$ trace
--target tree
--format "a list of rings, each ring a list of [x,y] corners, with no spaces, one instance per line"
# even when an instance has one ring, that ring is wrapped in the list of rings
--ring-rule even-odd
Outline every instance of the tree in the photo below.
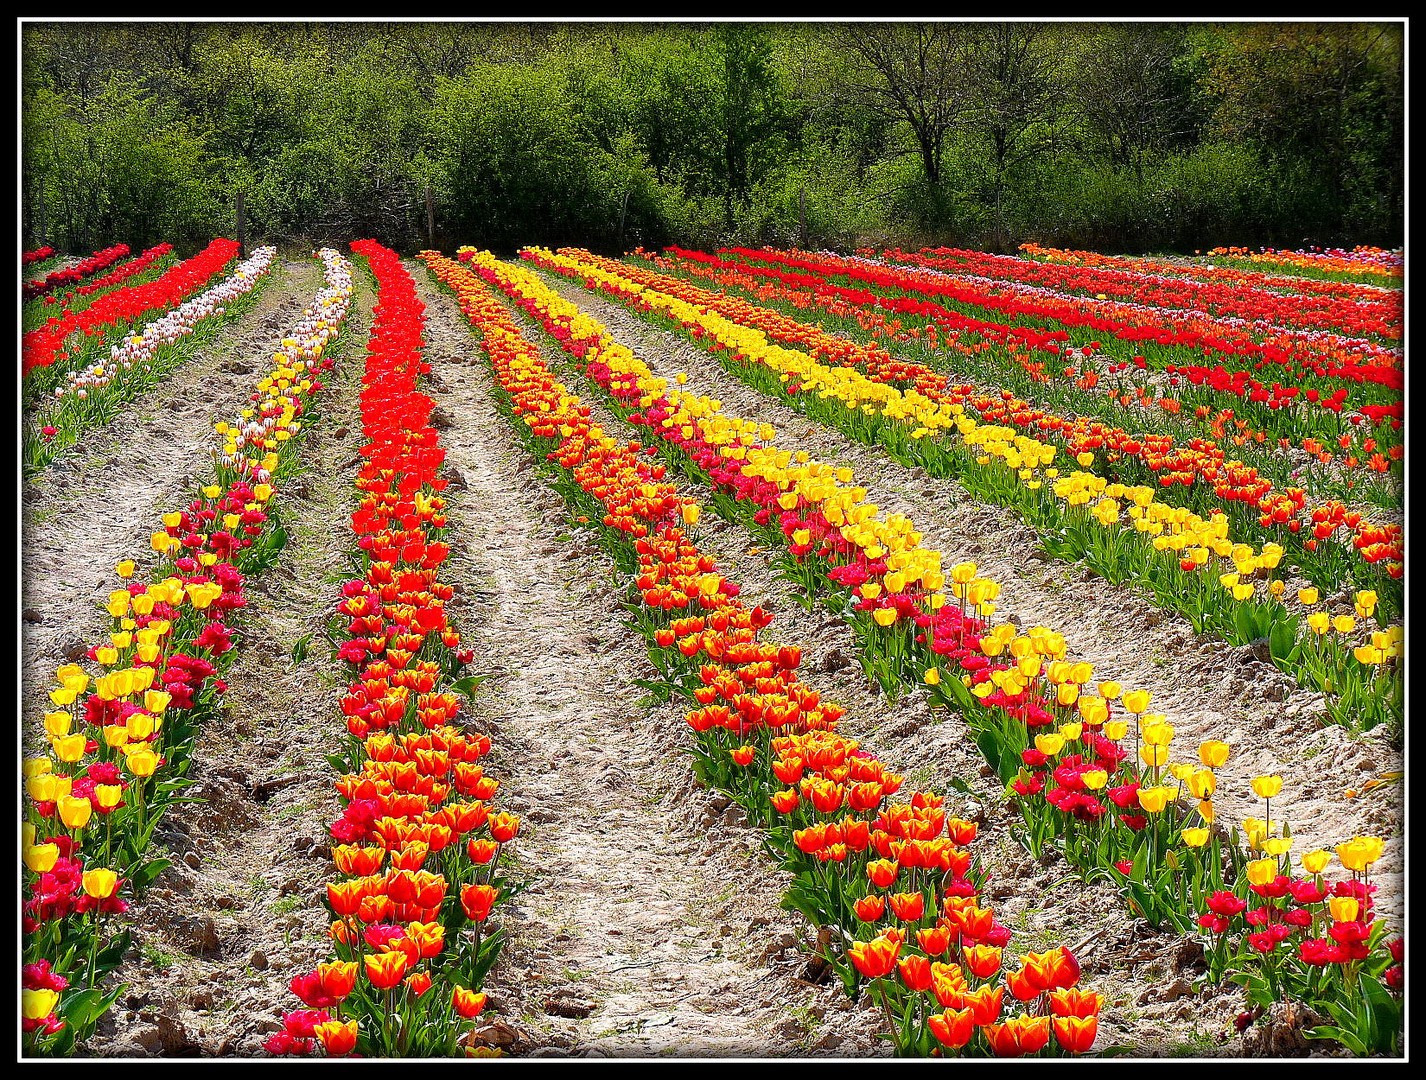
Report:
[[[1086,129],[1088,142],[1096,158],[1106,159],[1117,169],[1132,172],[1137,186],[1143,188],[1145,163],[1157,153],[1189,147],[1196,138],[1198,125],[1187,58],[1184,28],[1170,24],[1123,23],[1090,28],[1084,33],[1072,84],[1073,104]]]
[[[859,57],[865,67],[860,71],[849,71],[842,93],[893,124],[905,124],[910,131],[925,181],[934,196],[942,186],[944,153],[947,140],[966,106],[966,86],[960,63],[968,29],[964,24],[920,24],[870,23],[843,26],[833,40]]]
[[[994,216],[994,243],[999,249],[1005,246],[1002,199],[1010,169],[1052,148],[1059,137],[1055,126],[1064,95],[1046,25],[1016,22],[968,25],[963,58],[969,86],[969,101],[964,123],[987,143],[986,152],[989,194]]]

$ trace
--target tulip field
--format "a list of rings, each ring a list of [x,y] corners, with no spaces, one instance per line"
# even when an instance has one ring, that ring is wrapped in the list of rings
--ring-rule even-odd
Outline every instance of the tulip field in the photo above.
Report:
[[[21,1055],[25,1057],[1401,1057],[1405,1055],[1405,367],[1401,252],[1216,249],[1194,258],[1121,256],[1026,245],[1014,256],[955,249],[635,251],[614,259],[576,248],[397,253],[375,239],[308,252],[217,240],[185,259],[170,248],[22,253]]]

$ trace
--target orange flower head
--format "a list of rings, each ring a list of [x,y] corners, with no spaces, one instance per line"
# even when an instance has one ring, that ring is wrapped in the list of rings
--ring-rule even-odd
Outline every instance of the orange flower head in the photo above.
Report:
[[[349,1054],[355,1049],[358,1032],[358,1021],[330,1020],[313,1025],[313,1033],[321,1043],[325,1052],[328,1057],[340,1057]]]
[[[1098,1015],[1085,1017],[1055,1015],[1051,1021],[1055,1038],[1062,1048],[1071,1053],[1079,1054],[1088,1052],[1092,1047],[1097,1036]]]
[[[873,922],[881,918],[885,910],[886,904],[884,897],[877,895],[869,895],[854,902],[854,910],[859,920],[866,922]]]
[[[904,922],[917,922],[924,916],[924,893],[911,893],[895,894],[889,897],[889,902],[893,911],[898,919]]]
[[[453,990],[453,997],[452,1004],[455,1012],[464,1019],[472,1019],[478,1016],[486,1005],[487,995],[457,986]]]
[[[462,905],[468,918],[477,922],[483,922],[489,915],[497,896],[497,890],[490,885],[475,884],[462,887],[461,894]]]
[[[397,950],[391,950],[365,955],[364,962],[367,976],[373,987],[380,990],[391,989],[401,982],[410,966],[407,953]]]
[[[323,993],[340,1001],[345,999],[350,993],[355,983],[358,974],[356,961],[346,962],[339,961],[335,962],[319,964],[317,969],[318,981]]]
[[[974,1033],[975,1027],[972,1010],[965,1008],[947,1008],[944,1012],[927,1016],[927,1025],[937,1040],[947,1049],[959,1049],[967,1044]]]

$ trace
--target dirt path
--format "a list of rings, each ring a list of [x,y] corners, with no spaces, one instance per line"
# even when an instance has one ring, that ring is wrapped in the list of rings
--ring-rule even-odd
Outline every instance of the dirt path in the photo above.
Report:
[[[23,489],[22,600],[24,630],[23,723],[32,731],[57,666],[82,654],[111,624],[100,606],[118,583],[112,569],[121,559],[133,559],[143,569],[151,560],[150,535],[161,526],[160,515],[185,505],[211,470],[214,421],[232,419],[246,403],[265,363],[322,283],[321,267],[316,259],[284,263],[252,309],[228,327],[154,390],[125,406],[111,424],[90,433],[51,464]]]
[[[601,321],[662,377],[688,372],[688,390],[716,394],[729,413],[774,424],[784,449],[804,449],[821,460],[850,465],[883,513],[905,513],[925,534],[925,545],[941,550],[947,564],[969,558],[1002,587],[997,617],[1064,631],[1073,657],[1093,664],[1097,678],[1112,678],[1152,693],[1151,711],[1164,713],[1175,728],[1179,755],[1191,755],[1200,740],[1223,739],[1234,751],[1219,775],[1219,811],[1230,822],[1261,814],[1263,804],[1252,795],[1250,778],[1267,773],[1282,774],[1286,783],[1273,808],[1291,823],[1298,851],[1331,846],[1360,833],[1388,836],[1385,856],[1376,866],[1381,913],[1397,918],[1402,914],[1403,802],[1399,783],[1383,785],[1365,798],[1345,795],[1380,774],[1401,769],[1401,757],[1380,736],[1356,736],[1339,725],[1322,725],[1323,696],[1300,688],[1247,650],[1195,634],[1185,618],[1157,608],[1075,565],[1038,558],[1034,531],[1003,509],[974,502],[955,481],[931,478],[920,468],[907,469],[880,449],[864,446],[783,406],[730,376],[709,353],[643,321],[564,278],[546,274],[544,279]]]
[[[361,274],[335,376],[329,377],[319,419],[303,436],[303,470],[280,495],[289,541],[273,568],[249,583],[249,606],[243,610],[241,652],[231,671],[222,714],[200,732],[190,773],[203,804],[174,807],[156,837],[173,863],[130,911],[136,946],[114,977],[129,987],[90,1042],[104,1056],[261,1056],[263,1039],[279,1028],[282,1012],[301,1007],[287,983],[330,957],[321,887],[332,875],[327,825],[341,810],[326,757],[339,730],[340,665],[330,660],[320,629],[339,592],[360,436],[357,395],[373,294]],[[230,355],[239,364],[263,358],[268,334],[258,350],[237,347]],[[292,647],[303,638],[313,643],[304,659],[294,661]]]
[[[452,516],[461,522],[453,545],[462,632],[477,652],[476,669],[492,672],[474,718],[492,733],[502,787],[496,802],[522,815],[518,865],[532,883],[511,910],[513,938],[492,980],[492,1007],[521,1033],[515,1052],[585,1056],[728,1055],[875,1052],[865,1028],[835,988],[801,986],[793,977],[804,964],[794,948],[798,923],[777,907],[785,883],[759,851],[759,835],[735,823],[726,799],[692,787],[682,708],[647,703],[633,678],[652,675],[641,638],[620,623],[621,582],[613,577],[612,562],[567,523],[562,503],[539,476],[492,402],[493,382],[462,315],[417,268],[417,280],[428,309],[427,348],[439,410],[435,417],[460,494]],[[843,1031],[821,1031],[817,1017],[831,1012],[848,1013]]]

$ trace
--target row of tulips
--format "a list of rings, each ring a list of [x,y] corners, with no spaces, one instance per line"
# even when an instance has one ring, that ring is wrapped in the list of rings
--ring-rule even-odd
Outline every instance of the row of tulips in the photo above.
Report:
[[[1180,442],[1186,426],[1227,446],[1221,424],[1233,420],[1232,442],[1257,468],[1273,475],[1279,484],[1349,488],[1336,474],[1347,472],[1398,474],[1405,447],[1400,441],[1378,444],[1376,426],[1401,427],[1402,405],[1365,406],[1334,439],[1342,453],[1333,454],[1321,432],[1303,434],[1295,422],[1286,425],[1279,411],[1299,396],[1300,388],[1247,389],[1246,376],[1186,364],[1156,375],[1142,356],[1095,366],[1093,341],[1078,350],[1061,349],[1056,338],[981,322],[971,323],[928,302],[889,298],[827,285],[801,275],[670,247],[663,256],[643,255],[667,272],[713,280],[722,290],[745,293],[804,319],[812,308],[820,320],[924,350],[928,360],[942,353],[954,353],[957,367],[1003,389],[1015,387],[1053,407],[1100,418],[1121,414],[1147,433],[1172,435]],[[1399,504],[1400,495],[1393,485],[1368,483],[1365,475],[1356,482],[1361,496],[1386,504]],[[1204,384],[1203,401],[1185,412],[1183,397],[1167,396],[1187,379],[1190,388]],[[1296,444],[1312,456],[1301,464],[1280,453]],[[1340,388],[1326,401],[1336,415],[1346,391]],[[1316,404],[1324,399],[1317,389],[1307,389],[1301,399]],[[858,295],[868,303],[852,303]]]
[[[1101,421],[1094,413],[1064,416],[1036,406],[1006,390],[995,393],[955,384],[948,377],[922,364],[896,360],[875,346],[860,346],[772,311],[656,275],[609,260],[592,260],[586,253],[566,251],[607,270],[698,304],[713,307],[735,319],[836,365],[863,367],[868,378],[896,386],[909,386],[932,399],[962,406],[991,423],[1009,423],[1041,439],[1052,439],[1071,453],[1095,452],[1114,481],[1150,483],[1168,489],[1183,487],[1183,494],[1200,512],[1209,512],[1216,499],[1251,532],[1275,526],[1268,538],[1287,543],[1309,523],[1304,487],[1295,520],[1262,521],[1262,516],[1300,489],[1293,483],[1280,490],[1256,467],[1228,457],[1221,445],[1201,438],[1178,439],[1170,435],[1133,433]],[[1399,558],[1400,527],[1376,525],[1358,514],[1351,542],[1369,563]],[[979,350],[962,346],[958,351],[963,358],[974,357]],[[1313,536],[1309,552],[1326,536]]]
[[[716,403],[675,392],[676,403],[662,395],[666,386],[625,350],[604,338],[596,322],[565,305],[529,277],[474,253],[479,272],[502,286],[584,364],[585,373],[619,401],[644,408],[633,416],[742,502],[751,494],[738,478],[779,478],[751,525],[780,512],[781,536],[790,553],[811,565],[807,588],[822,574],[839,586],[856,585],[851,611],[886,612],[876,623],[922,664],[935,701],[962,710],[983,752],[1004,778],[1025,819],[1019,838],[1036,855],[1051,841],[1086,875],[1119,882],[1133,909],[1156,925],[1213,930],[1214,977],[1230,976],[1246,985],[1255,1008],[1291,993],[1332,1019],[1317,1033],[1374,1050],[1389,1050],[1399,1031],[1399,1001],[1385,990],[1400,983],[1382,923],[1372,919],[1366,870],[1382,851],[1381,841],[1362,837],[1340,846],[1339,857],[1353,877],[1326,887],[1320,875],[1331,855],[1320,850],[1305,856],[1321,895],[1298,889],[1312,919],[1285,924],[1337,938],[1357,936],[1352,950],[1328,950],[1325,937],[1303,937],[1278,950],[1287,933],[1268,940],[1258,935],[1264,921],[1279,921],[1276,904],[1259,905],[1235,939],[1231,922],[1205,921],[1230,894],[1246,903],[1250,892],[1276,900],[1291,881],[1291,839],[1284,823],[1273,823],[1269,801],[1264,819],[1245,819],[1242,836],[1216,826],[1216,773],[1230,749],[1219,741],[1201,745],[1197,762],[1171,762],[1168,749],[1175,732],[1163,715],[1147,713],[1151,695],[1101,681],[1098,698],[1088,693],[1094,670],[1069,661],[1063,636],[1039,627],[1021,637],[1012,625],[990,629],[996,584],[977,577],[973,563],[953,566],[949,578],[958,606],[936,605],[931,587],[941,583],[918,565],[939,565],[933,553],[892,550],[881,565],[844,562],[837,541],[859,538],[852,523],[863,516],[827,494],[828,469],[797,454],[805,473],[784,458],[781,473],[767,473],[756,458],[772,434],[763,427],[716,416]],[[1254,793],[1269,799],[1281,789],[1281,777],[1255,779]],[[1328,898],[1357,900],[1355,912],[1340,903],[1326,919]],[[740,469],[718,468],[718,458],[747,462]],[[1296,972],[1288,991],[1278,972]],[[1125,746],[1133,716],[1134,752]]]
[[[355,483],[361,500],[351,518],[357,576],[344,584],[338,612],[346,636],[338,652],[353,676],[341,706],[346,732],[342,749],[330,757],[346,807],[331,827],[337,879],[325,888],[334,958],[292,979],[290,988],[306,1008],[289,1011],[265,1047],[276,1055],[424,1057],[487,1053],[469,1038],[487,999],[479,987],[498,954],[503,934],[492,926],[491,913],[518,890],[500,872],[501,855],[520,828],[516,816],[489,810],[500,781],[485,774],[482,759],[492,750],[489,737],[462,731],[460,692],[473,684],[456,678],[472,658],[443,608],[454,592],[438,575],[448,555],[445,481],[437,476],[444,455],[429,419],[434,403],[416,387],[429,367],[422,358],[424,309],[396,253],[369,239],[352,244],[376,280],[377,296],[360,400],[366,459]]]
[[[1292,543],[1300,532],[1309,574],[1336,586],[1343,584],[1330,572],[1338,563],[1347,566],[1330,544],[1321,552],[1330,575],[1322,579],[1317,548],[1344,524],[1352,530],[1351,544],[1368,564],[1386,562],[1386,577],[1398,577],[1402,552],[1400,527],[1374,524],[1332,498],[1308,511],[1306,487],[1290,486],[1281,493],[1252,467],[1227,459],[1220,446],[1196,439],[1181,448],[1169,437],[1136,436],[1083,416],[1071,421],[1032,406],[1003,390],[999,396],[973,393],[970,387],[957,387],[922,365],[893,361],[880,348],[856,346],[772,312],[701,290],[679,287],[681,282],[578,253],[587,261],[630,277],[641,284],[672,292],[692,302],[713,307],[784,342],[802,346],[813,355],[842,365],[861,365],[873,381],[912,386],[934,400],[949,400],[992,422],[1010,424],[1042,439],[1049,438],[1073,454],[1094,453],[1102,469],[1118,481],[1189,487],[1195,495],[1197,478],[1212,481],[1212,491],[1202,495],[1223,499],[1229,511],[1259,542]],[[1216,417],[1209,433],[1224,443],[1224,425],[1231,415],[1226,413]],[[698,261],[683,264],[696,272],[709,257],[698,255]],[[1319,453],[1323,447],[1306,438],[1304,445]]]
[[[688,721],[696,733],[699,776],[729,792],[769,834],[769,845],[796,876],[787,901],[820,928],[817,948],[853,995],[868,990],[886,1011],[888,1035],[899,1055],[946,1054],[1016,1056],[1087,1052],[1094,1043],[1103,996],[1078,988],[1078,966],[1066,948],[1022,957],[1019,968],[1005,969],[1003,951],[1011,935],[977,899],[982,878],[969,848],[976,825],[947,815],[942,798],[922,791],[892,804],[903,780],[834,729],[842,711],[797,679],[801,651],[757,640],[772,618],[737,601],[738,589],[692,541],[699,507],[680,498],[638,443],[619,443],[590,420],[590,410],[556,380],[487,288],[448,258],[422,253],[433,274],[452,290],[483,339],[512,419],[534,448],[566,470],[559,486],[576,509],[585,509],[618,561],[637,576],[635,616],[669,689],[692,699]],[[477,255],[482,272],[498,273],[488,256]]]
[[[1180,320],[1145,306],[1057,295],[1031,298],[990,285],[976,287],[953,275],[922,269],[898,268],[884,262],[851,256],[726,249],[727,253],[746,260],[805,272],[824,280],[840,276],[891,297],[926,297],[973,316],[988,311],[999,317],[1027,321],[1052,340],[1068,341],[1077,335],[1093,334],[1104,338],[1095,348],[1140,353],[1157,368],[1176,361],[1186,350],[1208,357],[1219,356],[1225,364],[1250,363],[1254,369],[1283,367],[1298,378],[1322,378],[1333,391],[1336,382],[1353,383],[1369,393],[1376,384],[1400,390],[1402,374],[1401,350],[1325,331],[1280,331],[1258,335],[1205,316]]]
[[[25,306],[21,314],[21,325],[24,332],[28,333],[50,317],[50,308],[57,307],[61,309],[61,318],[68,318],[86,309],[104,295],[127,282],[138,284],[151,280],[173,265],[171,244],[161,243],[118,266],[109,273],[58,296],[47,296],[41,304]]]
[[[241,245],[234,241],[218,237],[197,255],[174,266],[156,280],[115,290],[100,297],[83,311],[63,313],[24,335],[21,366],[27,394],[40,398],[48,396],[57,382],[53,366],[73,359],[82,362],[95,342],[101,342],[108,331],[123,327],[153,312],[165,311],[196,292],[238,256]]]
[[[77,285],[86,278],[106,269],[131,252],[129,246],[121,243],[99,251],[71,266],[51,272],[42,279],[26,282],[22,287],[22,300],[29,301],[44,296],[62,286]]]
[[[112,621],[108,639],[87,651],[88,664],[70,662],[59,669],[43,724],[47,751],[24,761],[26,798],[23,829],[23,1047],[26,1055],[68,1054],[89,1033],[123,988],[102,989],[101,978],[121,962],[129,941],[129,931],[114,932],[111,917],[123,913],[169,863],[147,851],[156,826],[188,785],[194,739],[227,687],[222,678],[234,656],[234,616],[246,603],[245,581],[271,563],[284,540],[273,497],[296,464],[295,438],[313,415],[312,400],[323,389],[319,375],[332,365],[317,356],[278,352],[238,424],[244,434],[235,440],[228,424],[217,425],[226,444],[214,447],[215,477],[188,505],[163,516],[163,528],[152,535],[153,560],[147,582],[129,559],[116,568],[124,587],[113,590],[105,607]],[[350,266],[337,252],[323,250],[326,287],[315,300],[332,320],[324,344],[336,337],[351,298]]]
[[[1285,550],[1271,542],[1260,551],[1227,538],[1228,523],[1222,514],[1206,519],[1158,501],[1153,488],[1112,485],[1092,473],[1077,471],[1062,476],[1052,465],[1056,448],[956,415],[926,407],[929,397],[865,379],[855,369],[823,367],[799,351],[772,347],[760,333],[721,318],[566,251],[559,256],[527,250],[536,263],[602,287],[644,311],[660,313],[705,345],[738,356],[734,369],[766,393],[795,388],[794,404],[863,440],[884,443],[904,460],[919,462],[936,474],[954,473],[975,492],[1012,506],[1045,532],[1047,546],[1055,555],[1084,559],[1111,580],[1145,583],[1161,603],[1184,612],[1199,630],[1210,629],[1241,645],[1265,637],[1277,664],[1334,696],[1334,715],[1366,728],[1400,713],[1400,626],[1369,630],[1378,599],[1372,590],[1359,593],[1357,616],[1331,620],[1309,608],[1318,603],[1317,589],[1298,589],[1299,615],[1285,605],[1286,581],[1273,577]],[[1084,454],[1078,463],[1092,465],[1092,455]],[[945,440],[930,434],[944,428]]]
[[[45,244],[39,248],[22,252],[22,266],[28,266],[36,262],[40,262],[46,260],[55,256],[56,252],[54,248]]]
[[[1207,262],[1171,262],[1147,256],[1110,255],[1087,251],[1046,247],[1031,242],[1020,245],[1019,249],[1027,258],[1069,265],[1118,270],[1133,274],[1143,274],[1269,291],[1372,301],[1382,297],[1389,290],[1384,285],[1320,279],[1276,274],[1260,269],[1244,269]]]
[[[1284,250],[1261,248],[1256,251],[1240,247],[1219,247],[1211,250],[1208,255],[1244,261],[1255,266],[1273,266],[1294,273],[1311,272],[1330,275],[1366,276],[1377,279],[1401,279],[1404,274],[1404,249],[1388,250],[1360,244],[1349,252],[1343,249]]]
[[[1089,295],[1098,300],[1112,298],[1153,309],[1160,308],[1180,318],[1204,314],[1258,334],[1269,333],[1286,327],[1323,329],[1347,336],[1400,340],[1403,313],[1400,296],[1381,290],[1361,291],[1353,297],[1321,292],[1307,294],[1257,286],[1258,282],[1240,281],[1228,284],[1145,273],[1076,266],[961,249],[940,248],[911,253],[895,250],[880,253],[885,261],[951,272],[977,283],[1000,282],[1040,286],[1052,293]]]
[[[1342,415],[1361,427],[1364,416],[1382,429],[1375,433],[1394,440],[1393,432],[1400,430],[1403,414],[1399,398],[1404,382],[1399,351],[1386,352],[1359,334],[1369,325],[1382,337],[1392,336],[1388,318],[1395,317],[1395,337],[1400,337],[1401,300],[1399,295],[1382,305],[1383,314],[1371,317],[1343,310],[1320,311],[1300,297],[1275,297],[1271,305],[1284,318],[1314,318],[1325,327],[1313,332],[1313,343],[1323,354],[1334,354],[1345,362],[1335,365],[1310,358],[1302,362],[1298,385],[1284,385],[1276,379],[1264,382],[1246,370],[1163,358],[1161,379],[1175,395],[1158,397],[1155,402],[1164,410],[1209,408],[1231,405],[1261,423],[1269,434],[1308,427],[1314,435],[1342,433]],[[1112,306],[1115,319],[1163,317],[1201,322],[1205,313],[1163,308],[1143,299],[1133,302],[1118,300]],[[1015,284],[1031,273],[1002,271],[1013,278],[964,276],[962,271],[950,273],[950,279],[1013,289],[1019,295],[1061,297],[1061,283],[1052,288]],[[1099,341],[1082,345],[1076,369],[1081,378],[1113,374],[1126,366],[1112,355],[1095,355]],[[1256,337],[1280,336],[1284,331],[1270,323],[1213,316]],[[950,270],[955,266],[935,256],[888,252],[885,257],[923,267]],[[1002,259],[1002,265],[1035,266],[1025,260],[961,252],[976,270],[987,270],[986,259]],[[1366,393],[1354,394],[1346,383],[1359,384]],[[1266,358],[1253,365],[1255,371],[1271,366]],[[1122,355],[1134,350],[1134,343],[1117,349]],[[1106,294],[1098,293],[1095,303],[1108,299]],[[1154,371],[1144,360],[1144,370]]]
[[[65,371],[63,384],[55,386],[52,401],[24,418],[23,465],[28,471],[42,468],[60,452],[77,442],[84,432],[111,422],[120,407],[157,383],[193,354],[197,341],[183,341],[216,326],[218,318],[233,320],[249,308],[276,261],[276,247],[259,247],[222,282],[155,319],[110,347],[108,357],[80,370]],[[283,348],[308,349],[312,344],[304,340],[324,329],[315,323],[301,326],[282,342]]]

